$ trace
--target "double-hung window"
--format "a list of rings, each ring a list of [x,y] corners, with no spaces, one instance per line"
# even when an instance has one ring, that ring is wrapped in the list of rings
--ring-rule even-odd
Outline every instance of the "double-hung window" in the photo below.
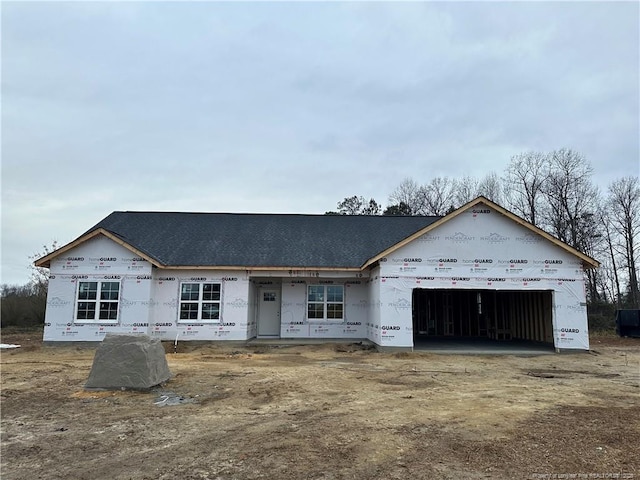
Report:
[[[221,287],[221,283],[182,283],[180,287],[179,316],[179,320],[184,321],[207,321],[216,322],[220,320]]]
[[[78,284],[75,320],[81,322],[89,322],[116,323],[118,319],[118,312],[120,292],[120,281],[79,281]]]
[[[342,320],[344,313],[344,287],[341,285],[308,285],[307,306],[307,319],[330,320]]]

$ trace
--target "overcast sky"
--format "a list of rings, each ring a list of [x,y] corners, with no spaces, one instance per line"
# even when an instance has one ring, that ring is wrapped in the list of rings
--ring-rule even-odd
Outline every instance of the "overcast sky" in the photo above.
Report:
[[[67,244],[114,210],[325,213],[346,196],[361,195],[387,205],[388,194],[407,176],[423,184],[438,176],[501,174],[512,155],[531,150],[546,151],[567,147],[582,153],[594,166],[596,182],[604,189],[614,179],[639,172],[639,3],[544,2],[522,3],[322,3],[2,2],[2,283],[26,283],[29,275],[29,256],[55,241]]]

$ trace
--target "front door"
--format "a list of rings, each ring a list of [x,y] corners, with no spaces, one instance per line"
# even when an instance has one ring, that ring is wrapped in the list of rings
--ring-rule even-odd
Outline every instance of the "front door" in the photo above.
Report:
[[[258,336],[263,337],[280,337],[280,291],[272,288],[261,288],[259,291],[258,306],[259,304],[258,327]]]

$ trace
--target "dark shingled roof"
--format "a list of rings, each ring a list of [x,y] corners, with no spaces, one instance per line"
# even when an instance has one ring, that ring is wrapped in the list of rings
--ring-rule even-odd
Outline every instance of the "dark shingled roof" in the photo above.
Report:
[[[359,268],[371,258],[439,219],[441,217],[409,216],[357,216],[335,215],[256,214],[206,213],[139,212],[114,212],[85,233],[103,228],[165,266],[301,267],[329,268],[352,267]]]

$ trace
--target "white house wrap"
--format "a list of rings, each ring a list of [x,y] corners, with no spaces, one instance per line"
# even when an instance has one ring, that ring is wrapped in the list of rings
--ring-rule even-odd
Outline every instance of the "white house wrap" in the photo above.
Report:
[[[44,341],[100,341],[106,333],[142,333],[164,340],[246,340],[256,337],[287,338],[368,339],[382,347],[412,348],[415,340],[424,337],[492,338],[503,341],[517,339],[544,342],[562,349],[589,349],[584,270],[598,267],[598,262],[568,246],[482,196],[445,217],[414,217],[163,213],[159,212],[115,212],[76,240],[35,262],[51,269],[44,334]]]

